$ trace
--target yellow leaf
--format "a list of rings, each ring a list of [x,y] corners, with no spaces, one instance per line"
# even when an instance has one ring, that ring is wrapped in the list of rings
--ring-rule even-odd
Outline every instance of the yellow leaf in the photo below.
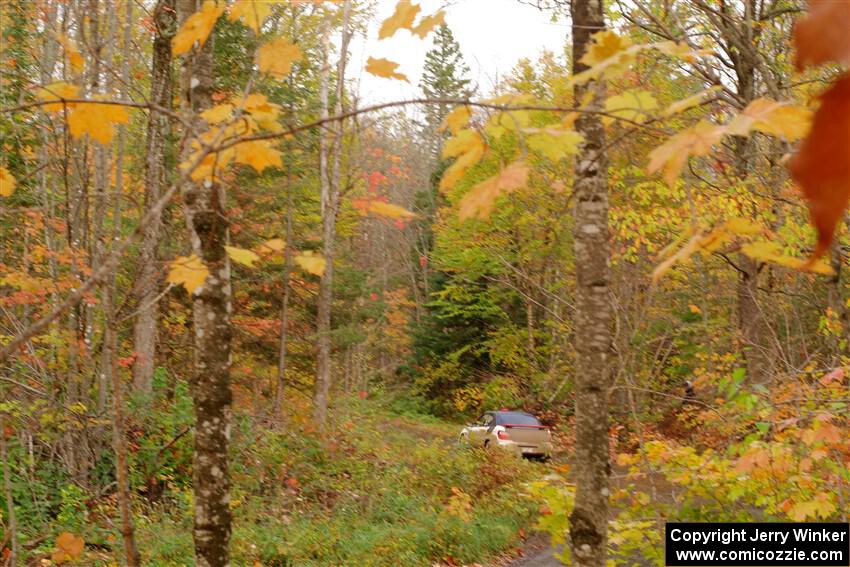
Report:
[[[591,43],[586,52],[580,60],[580,62],[592,67],[616,55],[630,47],[632,43],[628,37],[620,36],[615,32],[611,30],[606,30],[593,34]]]
[[[446,141],[443,148],[442,155],[446,159],[456,157],[455,162],[445,170],[440,182],[440,190],[446,190],[458,182],[467,170],[478,162],[483,156],[486,150],[486,144],[476,130],[466,129],[459,132],[453,137]]]
[[[215,124],[223,122],[232,118],[233,112],[233,105],[225,103],[226,104],[220,104],[213,107],[202,112],[200,115],[208,124]]]
[[[253,30],[255,34],[259,35],[261,26],[263,22],[271,13],[273,0],[237,0],[231,7],[228,16],[228,21],[233,21],[242,20],[243,24]]]
[[[793,520],[797,522],[802,522],[810,518],[817,516],[822,505],[820,502],[814,500],[807,502],[801,502],[794,504],[788,512],[788,516]]]
[[[423,17],[415,27],[411,29],[411,33],[420,37],[420,39],[424,39],[436,26],[445,24],[445,12],[441,10],[430,16]]]
[[[584,139],[582,135],[572,130],[559,127],[550,127],[537,130],[533,130],[534,134],[528,137],[527,142],[528,147],[533,151],[546,157],[554,162],[558,161],[569,155],[575,154],[578,148],[578,144]]]
[[[370,201],[369,212],[386,217],[398,219],[413,219],[416,215],[410,211],[400,206],[380,201]]]
[[[281,79],[285,77],[291,72],[293,63],[302,59],[303,55],[299,47],[286,38],[282,37],[264,44],[258,49],[256,58],[258,67],[261,72],[267,73],[276,78]]]
[[[647,46],[655,49],[664,54],[681,59],[687,62],[692,63],[696,61],[698,57],[712,54],[712,50],[702,49],[694,49],[685,42],[664,41],[651,44]]]
[[[702,103],[712,94],[720,90],[721,88],[718,84],[691,96],[673,103],[666,109],[661,114],[662,117],[668,117],[692,108]]]
[[[521,161],[512,163],[502,170],[495,176],[475,185],[461,200],[459,204],[459,217],[461,221],[476,216],[484,219],[489,218],[495,200],[501,195],[526,186],[528,182],[529,170],[527,165]]]
[[[266,130],[275,131],[280,131],[281,128],[277,120],[281,106],[268,102],[266,95],[256,94],[250,94],[245,99],[243,109],[248,112],[255,121],[257,125]]]
[[[694,314],[697,314],[701,313],[701,309],[697,306],[693,304],[689,304],[688,307],[690,312]]]
[[[775,242],[761,241],[746,243],[741,246],[741,252],[753,259],[758,261],[770,263],[802,271],[810,271],[827,275],[832,275],[834,272],[830,266],[821,260],[813,262],[783,254],[781,245]]]
[[[17,185],[17,181],[5,167],[0,167],[0,196],[8,197],[13,193]]]
[[[85,543],[83,538],[67,532],[62,532],[57,538],[55,545],[56,549],[51,556],[51,560],[55,563],[59,564],[78,559],[84,551]]]
[[[703,120],[694,126],[686,129],[671,137],[663,144],[655,149],[649,154],[650,160],[648,172],[653,173],[661,169],[663,174],[663,178],[670,186],[675,182],[690,155],[700,156],[708,154],[712,146],[720,140],[725,132],[725,128]]]
[[[75,85],[64,82],[55,82],[38,89],[35,95],[39,100],[46,101],[56,101],[64,99],[72,99],[78,97],[79,88]],[[59,111],[63,110],[63,103],[53,103],[43,105],[42,107],[46,112]],[[75,103],[69,103],[67,107],[72,108]]]
[[[379,31],[378,38],[383,39],[390,37],[402,28],[411,30],[413,25],[414,19],[421,9],[418,4],[412,4],[410,0],[399,0],[392,15],[383,21]]]
[[[68,124],[71,135],[77,139],[87,133],[94,140],[102,144],[107,144],[111,141],[113,134],[113,125],[129,122],[129,115],[125,107],[114,104],[90,103],[79,103],[68,116]]]
[[[55,36],[58,42],[63,47],[64,53],[72,69],[79,72],[84,68],[84,59],[77,48],[75,43],[62,32],[56,32]]]
[[[259,256],[255,252],[248,250],[224,245],[224,247],[227,254],[234,262],[244,265],[248,267],[253,267],[254,263],[259,260]]]
[[[747,136],[751,130],[756,130],[792,141],[802,138],[807,134],[811,123],[812,114],[809,110],[764,98],[760,98],[753,101],[739,114],[732,119],[727,126],[728,133],[732,135]]]
[[[401,80],[409,82],[407,76],[396,71],[399,65],[399,64],[388,60],[384,58],[376,59],[369,56],[365,70],[369,73],[379,77]]]
[[[285,248],[286,244],[284,240],[279,238],[268,240],[262,243],[255,248],[259,254],[271,254],[278,253],[282,252]]]
[[[621,94],[610,97],[605,101],[605,108],[608,113],[621,118],[635,122],[644,122],[650,117],[651,111],[657,109],[658,105],[657,101],[648,91],[638,90],[630,90]],[[612,122],[614,118],[608,117],[603,117],[603,122],[607,124]]]
[[[194,293],[202,287],[209,273],[208,269],[197,255],[193,254],[187,257],[178,257],[170,263],[168,277],[167,275],[166,282],[182,285],[190,294]]]
[[[471,110],[468,106],[464,105],[454,109],[446,115],[441,130],[447,129],[454,135],[455,135],[468,124],[471,117]]]
[[[326,260],[319,254],[310,251],[306,251],[294,257],[295,262],[308,273],[319,276],[323,276],[326,266]]]
[[[259,140],[238,144],[235,148],[235,154],[234,161],[250,166],[260,173],[267,167],[283,167],[280,152],[271,148],[268,141]]]
[[[196,42],[201,46],[205,43],[217,20],[225,10],[224,2],[220,4],[214,0],[206,0],[200,10],[189,16],[172,39],[172,52],[175,57],[190,51]]]

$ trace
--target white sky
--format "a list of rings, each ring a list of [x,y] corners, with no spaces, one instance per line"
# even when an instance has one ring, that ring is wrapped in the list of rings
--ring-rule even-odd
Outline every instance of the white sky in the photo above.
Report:
[[[556,22],[551,22],[551,14],[513,0],[452,0],[446,10],[446,22],[452,30],[471,72],[472,81],[478,84],[480,95],[487,95],[499,78],[509,73],[519,59],[526,57],[534,59],[545,49],[561,55],[569,28],[568,24],[563,18]],[[418,83],[421,75],[425,52],[431,47],[433,34],[422,40],[405,30],[399,30],[393,37],[378,41],[377,34],[382,21],[393,13],[396,0],[377,0],[377,8],[366,39],[356,38],[352,41],[349,77],[360,81],[360,106],[419,95]],[[363,70],[369,56],[387,59],[399,63],[398,71],[410,78],[410,83],[373,76]],[[423,7],[418,17],[432,14],[446,4],[438,0],[414,0]]]

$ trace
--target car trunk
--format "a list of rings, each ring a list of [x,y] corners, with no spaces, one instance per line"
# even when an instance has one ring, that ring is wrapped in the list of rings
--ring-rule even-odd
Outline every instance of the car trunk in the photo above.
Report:
[[[510,440],[520,445],[524,445],[535,446],[550,440],[550,435],[547,427],[540,425],[527,425],[505,424],[504,426]]]

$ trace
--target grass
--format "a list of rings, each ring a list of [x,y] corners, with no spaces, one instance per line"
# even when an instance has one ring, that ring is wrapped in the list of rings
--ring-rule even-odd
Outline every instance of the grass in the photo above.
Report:
[[[469,563],[482,561],[518,544],[518,534],[531,523],[536,505],[524,494],[524,483],[543,474],[541,465],[518,460],[507,453],[459,448],[455,442],[460,425],[421,415],[395,400],[346,399],[338,403],[328,431],[320,435],[295,418],[278,431],[266,430],[245,421],[235,428],[232,465],[234,526],[232,551],[234,565],[291,566],[356,565],[366,567],[432,565],[437,562]],[[145,565],[160,566],[192,565],[191,494],[185,486],[168,494],[169,505],[143,511],[138,521],[139,544]]]

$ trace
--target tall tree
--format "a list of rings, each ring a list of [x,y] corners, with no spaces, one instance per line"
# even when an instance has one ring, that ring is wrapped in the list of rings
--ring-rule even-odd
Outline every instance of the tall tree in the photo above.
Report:
[[[157,216],[144,229],[139,261],[140,271],[134,291],[138,312],[134,325],[134,349],[138,357],[133,367],[134,386],[138,391],[150,391],[155,363],[158,315],[159,271],[157,267],[157,250],[160,238],[161,222]],[[150,101],[159,107],[170,108],[172,97],[171,42],[176,26],[175,0],[158,0],[153,13],[154,36],[151,69]],[[165,144],[169,117],[153,108],[149,115],[146,138],[144,179],[146,212],[160,198],[165,178]]]
[[[322,251],[326,264],[320,283],[318,303],[317,326],[317,359],[313,419],[318,425],[323,425],[327,417],[328,398],[332,380],[331,357],[331,313],[333,297],[333,283],[336,230],[337,217],[339,212],[343,124],[342,120],[335,120],[332,127],[331,162],[329,171],[326,157],[324,164],[324,174],[328,176],[326,190],[322,194],[322,210],[323,244]],[[350,24],[351,8],[351,0],[345,0],[342,9],[342,26],[340,48],[340,57],[337,64],[336,91],[334,114],[338,116],[342,113],[349,40],[351,36]],[[327,42],[323,42],[326,50],[328,46]],[[328,108],[325,101],[323,108]],[[322,167],[320,161],[320,176]]]
[[[194,507],[194,538],[196,562],[201,567],[222,567],[229,564],[229,544],[231,532],[230,487],[228,452],[230,433],[232,395],[230,387],[231,341],[231,302],[230,263],[224,247],[227,241],[229,223],[225,207],[224,187],[211,177],[196,181],[187,180],[181,189],[187,226],[193,253],[198,257],[209,272],[201,287],[193,292],[193,306],[195,362],[190,382],[195,413],[193,475]],[[195,48],[183,59],[182,84],[184,113],[196,131],[204,131],[207,125],[199,113],[212,106],[214,31],[201,46]],[[201,0],[179,0],[178,15],[182,22],[201,8]],[[193,150],[188,143],[183,150],[187,156]]]
[[[454,99],[470,97],[474,91],[469,76],[470,70],[465,61],[459,45],[448,25],[441,25],[436,31],[432,48],[426,52],[420,86],[423,96],[430,99]],[[425,117],[425,133],[430,144],[434,140],[439,128],[452,105],[442,103],[426,105],[424,109]],[[431,151],[438,152],[440,143],[434,143]]]
[[[611,380],[609,355],[612,347],[612,300],[610,292],[610,255],[608,215],[609,209],[604,125],[598,115],[583,113],[576,121],[575,128],[584,138],[575,161],[573,228],[576,280],[576,327],[582,339],[576,342],[575,378],[576,440],[573,461],[577,488],[574,507],[570,517],[569,546],[575,566],[603,567],[606,563],[609,475],[608,421],[609,417],[608,399]],[[574,0],[571,5],[573,48],[573,71],[576,75],[589,67],[580,61],[588,49],[593,34],[605,29],[603,0]],[[593,93],[587,110],[603,110],[605,92],[604,81],[598,80],[575,87],[575,101],[582,101],[587,93]]]

